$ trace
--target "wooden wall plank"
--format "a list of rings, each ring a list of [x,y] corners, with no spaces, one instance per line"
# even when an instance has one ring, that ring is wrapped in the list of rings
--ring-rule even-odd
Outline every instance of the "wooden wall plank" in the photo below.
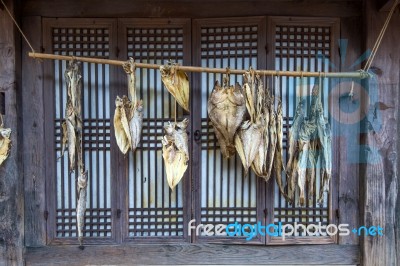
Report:
[[[361,1],[348,1],[338,0],[327,1],[313,0],[295,1],[291,0],[277,1],[262,1],[258,0],[246,1],[236,1],[232,2],[227,0],[212,1],[210,0],[198,2],[199,1],[160,1],[154,0],[118,1],[118,5],[111,1],[97,1],[95,6],[93,6],[93,1],[88,0],[76,1],[66,1],[56,0],[52,1],[42,0],[28,0],[23,2],[23,8],[22,12],[24,16],[35,16],[39,15],[47,17],[129,17],[139,18],[160,17],[170,18],[172,17],[179,18],[199,18],[228,17],[270,15],[277,16],[312,16],[345,17],[356,16],[361,15]]]
[[[24,234],[23,223],[24,218],[23,179],[20,175],[21,160],[19,150],[21,137],[19,134],[21,133],[19,113],[19,102],[18,102],[20,90],[18,90],[20,80],[18,75],[20,67],[19,45],[20,39],[18,35],[11,19],[5,10],[0,10],[0,91],[4,92],[5,100],[5,110],[4,123],[7,128],[11,128],[12,132],[11,136],[12,146],[8,159],[0,167],[0,265],[24,265],[23,252],[23,244]],[[13,14],[18,14],[16,2],[12,0],[4,1]]]
[[[84,252],[73,246],[55,246],[43,248],[28,248],[26,254],[26,265],[55,265],[60,263],[71,265],[114,265],[134,263],[136,265],[171,265],[210,264],[214,265],[219,264],[230,264],[234,263],[240,265],[253,264],[251,265],[262,264],[264,265],[291,264],[317,265],[326,264],[354,265],[359,263],[358,247],[354,245],[343,246],[337,245],[327,245],[272,247],[264,247],[236,245],[201,245],[197,244],[179,245],[156,245],[121,246],[86,246]]]
[[[25,246],[42,246],[46,244],[46,221],[44,216],[45,206],[45,159],[44,118],[43,87],[43,65],[41,62],[28,57],[27,53],[31,51],[27,44],[23,42],[22,59],[22,89],[23,87],[22,100],[23,132],[23,144],[22,144],[24,167],[25,213]],[[38,51],[40,49],[42,40],[41,31],[41,17],[25,17],[23,21],[23,29],[34,48]]]
[[[385,237],[365,237],[361,239],[361,249],[363,260],[363,265],[400,265],[396,257],[400,252],[398,234],[399,223],[398,189],[399,185],[398,170],[398,155],[399,137],[397,132],[399,121],[399,91],[400,87],[399,76],[400,58],[398,27],[400,23],[398,12],[394,14],[372,66],[379,73],[377,77],[368,81],[369,93],[369,111],[363,127],[364,131],[363,141],[366,145],[365,154],[367,162],[362,169],[364,174],[361,179],[361,193],[362,203],[361,222],[367,226],[378,225],[384,227]],[[386,18],[387,13],[379,12],[374,1],[365,1],[365,16],[366,32],[365,41],[368,48],[372,47]]]
[[[339,223],[344,223],[349,224],[349,228],[354,228],[359,226],[359,155],[359,147],[360,119],[360,108],[356,108],[360,103],[360,96],[357,90],[353,98],[346,97],[350,91],[351,87],[351,79],[340,79],[339,92],[336,96],[334,109],[335,117],[339,116],[340,132],[339,140],[340,150],[339,189],[338,187],[339,215]],[[353,17],[341,19],[340,62],[341,71],[355,71],[361,68],[360,64],[356,62],[362,54],[361,47],[362,36],[358,33],[362,27],[362,22],[361,17]],[[358,244],[359,237],[353,233],[348,236],[339,236],[339,244]],[[355,79],[355,86],[359,82]]]

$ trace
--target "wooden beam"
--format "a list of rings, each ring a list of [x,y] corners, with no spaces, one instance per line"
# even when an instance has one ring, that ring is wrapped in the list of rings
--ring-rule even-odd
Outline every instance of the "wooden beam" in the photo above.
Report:
[[[313,0],[295,1],[291,0],[275,1],[263,1],[259,0],[245,1],[212,0],[198,1],[172,1],[168,0],[164,1],[154,0],[120,0],[117,5],[112,1],[101,0],[96,2],[95,6],[91,0],[69,1],[55,0],[51,1],[45,0],[28,0],[23,2],[23,6],[22,15],[27,16],[64,17],[105,17],[158,18],[162,17],[167,18],[201,18],[224,17],[255,16],[262,16],[266,15],[277,16],[348,17],[357,16],[361,16],[362,5],[362,1],[345,1],[341,0],[327,1]]]
[[[18,134],[21,130],[18,115],[19,98],[17,86],[19,82],[20,64],[19,56],[20,52],[19,47],[20,40],[19,36],[16,32],[11,19],[5,10],[0,10],[0,91],[4,92],[5,100],[5,108],[4,123],[7,128],[11,128],[12,132],[11,136],[12,146],[9,157],[0,167],[0,265],[24,265],[23,254],[23,222],[24,218],[23,203],[23,179],[20,174],[21,160],[19,152],[19,144],[20,138]],[[14,0],[9,0],[4,2],[12,14],[16,14],[16,6]]]
[[[326,264],[355,265],[359,263],[359,255],[358,247],[354,245],[306,245],[271,247],[239,245],[201,245],[197,244],[175,245],[151,245],[119,246],[86,246],[83,251],[76,246],[55,246],[40,248],[27,248],[26,257],[26,265],[55,265],[61,262],[66,265],[133,265],[175,265],[210,264],[214,265],[219,264],[231,264],[246,265],[250,264],[254,265],[258,264],[267,265],[287,264],[317,265]]]
[[[46,244],[46,220],[44,216],[45,206],[45,161],[44,118],[44,109],[43,96],[43,64],[28,57],[27,52],[31,50],[25,42],[23,43],[22,72],[22,91],[23,141],[24,182],[25,200],[25,246],[42,246]],[[23,30],[35,49],[39,49],[42,43],[41,28],[41,17],[25,17],[23,20]]]

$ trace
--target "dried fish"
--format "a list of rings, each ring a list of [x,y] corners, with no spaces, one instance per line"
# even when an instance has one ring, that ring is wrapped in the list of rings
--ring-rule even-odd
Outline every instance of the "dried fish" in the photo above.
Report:
[[[257,111],[256,120],[259,125],[263,128],[262,133],[261,141],[259,146],[258,151],[251,167],[257,176],[261,177],[268,181],[268,170],[267,163],[269,140],[269,121],[270,119],[269,110],[271,102],[268,88],[265,91],[262,81],[258,76],[257,107]]]
[[[83,238],[84,224],[85,220],[85,216],[87,197],[87,188],[88,176],[88,172],[84,170],[83,164],[80,168],[80,173],[78,177],[77,184],[77,207],[76,211],[77,215],[78,240],[80,244],[82,246]]]
[[[167,181],[171,189],[174,189],[176,185],[180,182],[188,166],[189,155],[188,142],[188,138],[186,130],[188,123],[188,119],[184,119],[182,122],[176,123],[169,123],[164,127],[166,134],[162,139],[163,149],[163,155],[166,171]]]
[[[62,158],[64,155],[66,149],[68,145],[68,133],[66,121],[64,120],[61,125],[62,142],[61,153],[60,157],[58,159]]]
[[[263,128],[259,125],[251,122],[252,121],[245,121],[241,126],[238,131],[235,137],[235,146],[238,153],[240,157],[245,171],[245,175],[247,175],[249,167],[251,166],[258,152],[258,149],[260,145],[262,137],[262,132]]]
[[[283,126],[282,128],[283,123],[282,102],[280,98],[278,100],[277,110],[276,127],[276,134],[277,138],[276,145],[276,149],[274,159],[274,168],[276,181],[281,194],[285,197],[286,200],[290,202],[289,198],[286,194],[284,190],[282,178],[282,170],[284,170],[283,159]]]
[[[208,101],[208,115],[215,131],[216,136],[220,145],[223,156],[228,158],[234,155],[236,151],[234,144],[234,137],[237,130],[243,121],[246,111],[245,100],[240,86],[238,83],[234,86],[228,86],[229,81],[227,80],[222,88],[217,80]]]
[[[274,105],[272,104],[270,105],[269,116],[270,117],[269,124],[269,139],[270,137],[269,144],[269,148],[267,156],[267,174],[266,179],[267,181],[270,177],[272,173],[272,167],[273,169],[275,155],[277,139],[277,135],[276,128],[277,128],[276,121],[276,115],[274,109]],[[271,102],[274,102],[274,97],[271,97]]]
[[[75,60],[71,60],[68,64],[67,68],[64,74],[66,79],[68,99],[69,99],[72,105],[76,118],[76,129],[80,132],[82,128],[81,109],[81,91],[82,87],[81,82],[82,75],[81,74],[81,67],[80,62]]]
[[[126,154],[129,149],[135,151],[139,144],[141,138],[141,134],[143,123],[143,104],[142,100],[137,100],[135,84],[135,63],[131,57],[130,60],[123,64],[123,68],[128,76],[128,91],[130,99],[124,95],[121,99],[118,95],[115,102],[116,104],[116,108],[114,116],[114,128],[117,144],[123,154]]]
[[[10,150],[11,150],[11,139],[10,141],[11,129],[9,128],[4,128],[2,115],[0,114],[1,121],[0,126],[0,165],[8,158]]]
[[[133,113],[131,113],[131,117],[129,123],[129,128],[131,140],[131,144],[130,146],[132,151],[135,151],[139,144],[141,139],[141,135],[143,123],[143,104],[142,100],[141,100],[136,103],[136,105],[133,109]]]
[[[114,128],[116,140],[118,146],[123,154],[126,154],[129,149],[131,145],[131,141],[129,124],[128,119],[126,115],[126,95],[125,97],[121,98],[117,96],[116,101],[115,100],[116,107],[114,115]]]
[[[309,117],[305,120],[302,110],[302,103],[297,107],[294,121],[289,133],[289,160],[286,169],[288,177],[288,197],[293,200],[297,184],[300,190],[299,205],[306,205],[305,184],[308,183],[308,196],[311,197],[315,194],[315,183],[317,163],[320,158],[321,165],[321,178],[320,185],[319,204],[323,203],[323,193],[329,190],[329,185],[332,173],[331,144],[331,132],[329,124],[323,113],[323,109],[319,94],[319,86],[315,85],[312,91],[312,98]]]
[[[320,143],[321,148],[322,146],[321,161],[321,172],[320,176],[321,176],[320,188],[319,203],[322,204],[324,200],[323,195],[324,191],[329,191],[329,186],[332,175],[332,150],[331,130],[327,119],[321,114],[318,123],[318,132]]]
[[[299,134],[302,124],[304,120],[304,103],[302,100],[297,106],[292,126],[289,130],[288,140],[289,146],[288,152],[289,154],[289,158],[286,166],[287,180],[287,194],[289,198],[292,201],[294,197],[296,187],[297,179],[298,153],[299,155]]]
[[[178,69],[177,68],[177,64],[172,62],[168,62],[165,66],[160,66],[160,71],[162,80],[164,84],[167,89],[174,97],[180,106],[189,112],[190,111],[189,104],[189,79],[186,73]]]
[[[65,122],[66,122],[67,132],[68,151],[69,157],[69,168],[71,172],[73,172],[75,168],[76,164],[76,154],[77,144],[76,125],[77,127],[76,120],[76,116],[71,101],[67,101],[66,116],[67,116]]]

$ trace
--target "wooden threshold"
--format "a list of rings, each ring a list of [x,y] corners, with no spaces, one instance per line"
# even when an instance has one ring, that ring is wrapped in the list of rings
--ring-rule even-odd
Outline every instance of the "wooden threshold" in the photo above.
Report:
[[[359,254],[359,247],[356,245],[303,245],[281,246],[261,246],[239,245],[193,244],[169,245],[157,245],[134,245],[112,246],[110,245],[86,246],[84,250],[80,250],[77,246],[50,246],[35,248],[26,247],[25,260],[27,265],[124,265],[196,265],[203,264],[214,265],[218,264],[241,265],[254,265],[258,264],[267,265],[356,265],[360,263]]]

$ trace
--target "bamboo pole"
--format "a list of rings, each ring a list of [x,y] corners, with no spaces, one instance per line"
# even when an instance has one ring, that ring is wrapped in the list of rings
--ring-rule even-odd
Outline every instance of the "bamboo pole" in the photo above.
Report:
[[[288,71],[266,70],[255,70],[260,75],[278,76],[301,77],[317,77],[340,78],[357,78],[362,79],[370,77],[368,73],[362,70],[353,72],[318,72],[296,71]],[[121,66],[127,61],[114,60],[97,58],[83,57],[71,56],[48,54],[42,53],[38,53],[28,52],[29,57],[41,59],[62,60],[72,60],[74,59],[83,62],[102,64],[105,64]],[[177,66],[177,69],[188,72],[195,72],[218,73],[227,73],[227,69],[221,68],[212,68],[189,66]],[[160,65],[154,64],[143,63],[135,62],[136,69],[137,68],[159,69]],[[244,74],[246,70],[233,69],[229,69],[229,73],[234,74]]]

